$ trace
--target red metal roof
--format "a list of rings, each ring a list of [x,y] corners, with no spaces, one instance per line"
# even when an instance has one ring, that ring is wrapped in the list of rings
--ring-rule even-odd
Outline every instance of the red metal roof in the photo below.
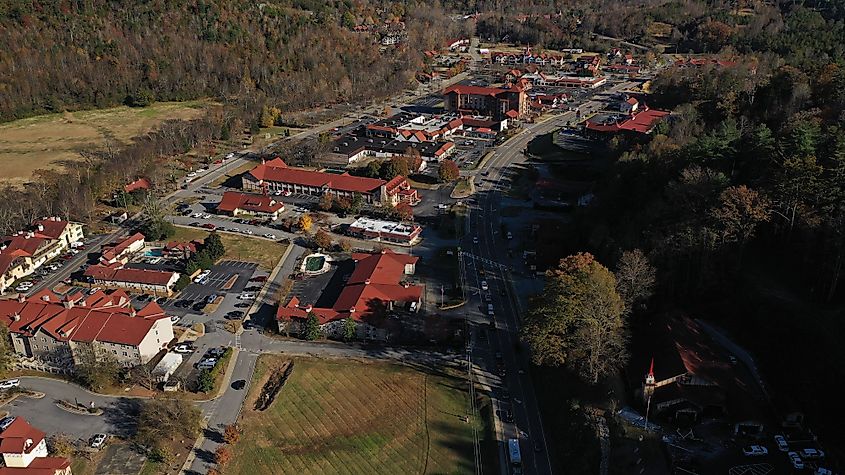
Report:
[[[160,271],[144,269],[116,268],[111,268],[99,265],[91,266],[83,274],[99,280],[122,282],[155,285],[165,285],[169,283],[175,272]]]
[[[649,133],[656,123],[662,118],[670,114],[670,112],[650,109],[646,109],[623,121],[610,124],[606,124],[596,123],[588,120],[586,125],[587,129],[602,132],[634,131],[640,133]]]
[[[275,200],[271,196],[253,194],[249,194],[231,191],[226,191],[217,207],[218,211],[233,212],[238,209],[250,212],[270,213],[274,213],[284,209],[284,204]]]
[[[146,178],[142,177],[124,186],[124,190],[127,194],[137,190],[145,190],[151,188],[151,182]]]
[[[45,433],[30,425],[25,418],[18,416],[5,430],[0,433],[0,453],[8,453],[27,454],[32,452],[36,447],[45,437]],[[27,441],[31,442],[27,446]]]
[[[483,95],[492,96],[494,97],[502,93],[511,92],[509,89],[495,88],[466,85],[457,84],[449,87],[442,92],[446,94],[454,92],[458,94]]]
[[[136,313],[128,306],[129,300],[121,301],[118,297],[127,297],[125,293],[119,290],[107,295],[95,294],[96,299],[73,305],[64,302],[46,301],[41,299],[11,300],[0,300],[0,322],[8,326],[10,332],[31,336],[41,330],[59,341],[79,341],[83,342],[102,341],[137,346],[149,332],[157,320],[169,318],[157,304],[151,303]]]
[[[346,173],[342,174],[335,174],[289,167],[279,158],[275,159],[259,165],[249,172],[254,177],[259,180],[330,189],[347,192],[370,193],[376,192],[386,181],[378,179],[352,176]]]
[[[356,320],[377,314],[382,306],[390,302],[412,302],[421,300],[422,286],[402,284],[406,264],[415,264],[420,258],[394,252],[390,250],[385,250],[380,253],[356,253],[351,256],[356,262],[355,268],[346,285],[331,308],[311,308],[310,310],[319,320],[323,324],[333,320],[351,317]],[[286,305],[280,306],[277,312],[277,319],[286,320],[293,318],[306,318],[309,310],[294,296]]]

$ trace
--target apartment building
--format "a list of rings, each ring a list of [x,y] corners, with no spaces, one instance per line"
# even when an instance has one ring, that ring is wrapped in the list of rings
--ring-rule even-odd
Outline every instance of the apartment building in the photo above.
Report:
[[[83,236],[82,224],[62,220],[56,217],[48,217],[33,222],[29,229],[19,231],[14,234],[0,238],[0,293],[5,293],[18,280],[30,275],[46,262],[59,256],[67,251],[73,243],[82,240]]]

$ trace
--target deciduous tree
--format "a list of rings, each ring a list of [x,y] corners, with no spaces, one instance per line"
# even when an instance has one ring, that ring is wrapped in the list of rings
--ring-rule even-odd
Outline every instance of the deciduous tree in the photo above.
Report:
[[[238,442],[240,438],[241,432],[240,427],[236,424],[230,424],[225,426],[223,437],[224,441],[228,444],[232,445]]]
[[[313,225],[313,220],[310,214],[304,212],[300,217],[297,224],[300,230],[306,233],[310,231]]]
[[[460,171],[457,165],[453,160],[445,159],[440,162],[438,169],[438,176],[441,181],[445,182],[449,182],[457,180],[460,176]]]
[[[547,272],[545,289],[542,295],[533,299],[522,333],[522,338],[530,345],[534,364],[555,366],[566,365],[577,370],[583,379],[592,383],[620,368],[627,360],[626,340],[627,335],[624,317],[624,303],[616,290],[616,279],[610,271],[595,260],[591,254],[580,253],[561,260],[558,267]]]
[[[653,292],[656,279],[656,271],[654,267],[640,249],[635,249],[628,251],[624,251],[618,263],[615,275],[617,282],[616,290],[624,301],[626,310],[630,312],[636,303],[642,302],[650,298]]]
[[[327,250],[332,246],[332,240],[331,235],[321,228],[317,230],[314,236],[314,243],[318,248]]]

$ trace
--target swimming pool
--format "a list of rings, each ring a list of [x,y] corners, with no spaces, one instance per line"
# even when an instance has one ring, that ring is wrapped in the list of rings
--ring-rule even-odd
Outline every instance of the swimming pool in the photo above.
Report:
[[[158,248],[154,249],[151,249],[144,252],[144,257],[161,257],[163,254],[162,249]]]

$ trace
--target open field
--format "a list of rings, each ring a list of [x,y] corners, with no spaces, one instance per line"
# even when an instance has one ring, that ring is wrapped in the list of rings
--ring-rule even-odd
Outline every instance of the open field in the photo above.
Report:
[[[168,119],[190,119],[200,116],[204,108],[213,104],[209,99],[185,102],[162,102],[143,108],[132,108],[125,106],[106,109],[47,114],[0,124],[0,178],[16,183],[21,183],[29,179],[36,169],[59,169],[63,162],[81,160],[80,150],[102,147],[109,140],[120,144],[146,132]]]
[[[224,471],[228,474],[274,473],[279,474],[418,474],[422,473],[447,474],[474,473],[472,426],[461,419],[468,409],[468,394],[463,380],[438,373],[430,374],[404,366],[386,363],[367,363],[349,360],[337,361],[306,358],[295,359],[293,372],[271,406],[263,412],[252,409],[265,380],[286,360],[280,355],[265,355],[260,358],[240,424],[244,431],[234,450],[233,462]],[[474,421],[480,430],[481,421]]]
[[[273,269],[276,265],[287,248],[286,244],[265,239],[240,235],[221,231],[220,236],[225,249],[223,260],[236,260],[254,262],[266,269]],[[176,233],[172,240],[202,240],[208,235],[209,231],[176,225]]]

